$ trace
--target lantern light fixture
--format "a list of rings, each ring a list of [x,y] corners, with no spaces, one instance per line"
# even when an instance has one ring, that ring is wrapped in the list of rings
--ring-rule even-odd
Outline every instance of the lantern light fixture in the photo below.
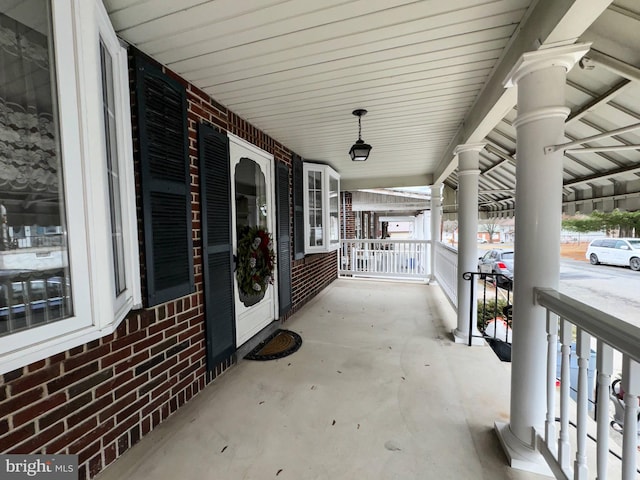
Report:
[[[358,123],[359,127],[358,134],[358,139],[355,143],[351,148],[349,152],[352,161],[366,161],[370,153],[372,146],[364,142],[361,138],[361,117],[367,113],[367,110],[363,109],[357,109],[352,112],[352,114],[358,117]]]

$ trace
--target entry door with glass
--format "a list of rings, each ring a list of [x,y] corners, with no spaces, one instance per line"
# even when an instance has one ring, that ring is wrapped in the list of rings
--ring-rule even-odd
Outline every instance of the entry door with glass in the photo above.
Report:
[[[277,298],[276,268],[272,268],[268,274],[264,262],[271,261],[275,264],[275,257],[270,260],[266,258],[269,254],[275,255],[275,203],[273,181],[273,156],[233,135],[229,134],[230,146],[232,215],[233,223],[233,247],[236,263],[234,292],[236,317],[236,343],[239,347],[276,318]]]

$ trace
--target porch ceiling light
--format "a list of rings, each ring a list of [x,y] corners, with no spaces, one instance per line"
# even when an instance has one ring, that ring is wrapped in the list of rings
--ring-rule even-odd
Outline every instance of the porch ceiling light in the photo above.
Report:
[[[358,139],[355,143],[351,148],[349,152],[352,161],[366,161],[372,148],[372,146],[364,142],[361,138],[361,117],[367,113],[367,110],[363,109],[357,109],[352,112],[352,114],[358,117],[359,130]]]

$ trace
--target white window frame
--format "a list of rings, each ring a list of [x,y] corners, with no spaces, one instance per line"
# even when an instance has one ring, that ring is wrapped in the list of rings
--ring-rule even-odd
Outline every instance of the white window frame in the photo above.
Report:
[[[130,112],[127,52],[119,43],[101,0],[52,0],[51,4],[60,140],[61,145],[67,226],[67,242],[74,316],[69,318],[0,337],[0,373],[10,371],[112,333],[130,310],[141,306],[140,276]],[[119,161],[126,277],[126,288],[116,299],[110,225],[111,221],[105,141],[100,52],[100,38],[113,58],[114,91],[117,114],[117,156]]]
[[[340,245],[340,230],[339,226],[340,212],[340,204],[338,200],[338,241],[331,244],[329,225],[330,227],[330,178],[337,180],[338,188],[337,194],[339,200],[340,194],[340,176],[334,169],[327,165],[304,162],[303,167],[304,216],[304,228],[305,254],[324,253],[333,251],[339,249]],[[308,174],[313,171],[321,173],[322,207],[322,237],[323,241],[321,246],[311,246],[310,241],[309,214],[309,183]]]

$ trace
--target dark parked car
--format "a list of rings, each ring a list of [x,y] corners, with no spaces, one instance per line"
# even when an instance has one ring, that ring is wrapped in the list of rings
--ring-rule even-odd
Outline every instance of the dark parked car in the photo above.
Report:
[[[485,274],[500,274],[495,277],[498,286],[504,288],[512,288],[513,280],[514,254],[514,250],[498,249],[493,249],[487,251],[483,256],[479,258],[478,265],[478,272]]]

